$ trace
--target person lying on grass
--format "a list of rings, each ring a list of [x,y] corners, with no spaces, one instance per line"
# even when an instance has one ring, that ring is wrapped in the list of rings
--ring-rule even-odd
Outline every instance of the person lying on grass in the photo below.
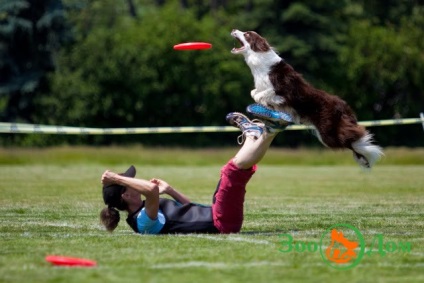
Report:
[[[120,219],[119,211],[125,211],[129,214],[126,220],[129,226],[137,233],[146,234],[193,233],[236,233],[241,230],[243,219],[243,207],[247,184],[257,168],[256,164],[262,159],[277,133],[283,130],[291,121],[284,121],[277,124],[269,121],[264,123],[258,120],[251,121],[243,114],[235,112],[227,115],[227,121],[232,125],[239,128],[242,132],[242,146],[235,156],[221,169],[221,176],[214,194],[211,206],[201,205],[190,202],[189,198],[169,185],[166,181],[156,178],[148,180],[135,178],[136,170],[132,165],[124,174],[117,174],[107,170],[103,173],[101,180],[103,187],[103,199],[107,206],[101,211],[100,216],[101,221],[108,231],[113,231],[117,226]],[[163,194],[169,195],[174,200],[167,198],[159,198]]]

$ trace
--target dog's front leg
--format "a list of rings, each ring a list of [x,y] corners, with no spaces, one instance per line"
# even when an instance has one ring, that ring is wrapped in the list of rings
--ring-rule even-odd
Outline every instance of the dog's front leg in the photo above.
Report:
[[[285,100],[284,99],[283,97],[279,96],[276,95],[273,88],[269,88],[267,89],[259,92],[255,89],[251,91],[251,95],[254,100],[258,103],[268,107],[274,108],[278,106],[283,104]]]

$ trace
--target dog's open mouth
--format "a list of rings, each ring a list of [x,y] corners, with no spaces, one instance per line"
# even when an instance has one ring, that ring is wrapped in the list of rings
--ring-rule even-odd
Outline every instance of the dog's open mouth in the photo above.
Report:
[[[245,48],[244,45],[244,44],[237,36],[233,35],[233,36],[235,40],[234,44],[234,48],[231,50],[233,53],[241,51]],[[237,48],[235,47],[236,43],[237,42],[239,43],[240,47]]]

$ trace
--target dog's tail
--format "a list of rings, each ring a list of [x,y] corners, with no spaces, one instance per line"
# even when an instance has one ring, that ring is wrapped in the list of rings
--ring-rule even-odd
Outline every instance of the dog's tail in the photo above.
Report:
[[[356,162],[362,167],[366,169],[370,169],[384,154],[381,147],[376,145],[372,144],[373,140],[373,136],[367,132],[367,134],[357,141],[352,144],[353,156]]]

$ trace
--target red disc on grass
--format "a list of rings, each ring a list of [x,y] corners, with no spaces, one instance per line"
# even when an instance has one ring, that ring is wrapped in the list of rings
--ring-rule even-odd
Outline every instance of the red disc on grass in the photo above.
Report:
[[[212,46],[212,44],[204,42],[189,42],[185,43],[181,43],[173,46],[174,50],[199,50],[210,49]]]
[[[97,265],[96,261],[90,260],[88,259],[71,257],[52,255],[48,255],[50,256],[46,256],[45,260],[53,264],[53,265],[62,266],[71,266],[78,267],[76,266],[90,267],[95,266]]]

